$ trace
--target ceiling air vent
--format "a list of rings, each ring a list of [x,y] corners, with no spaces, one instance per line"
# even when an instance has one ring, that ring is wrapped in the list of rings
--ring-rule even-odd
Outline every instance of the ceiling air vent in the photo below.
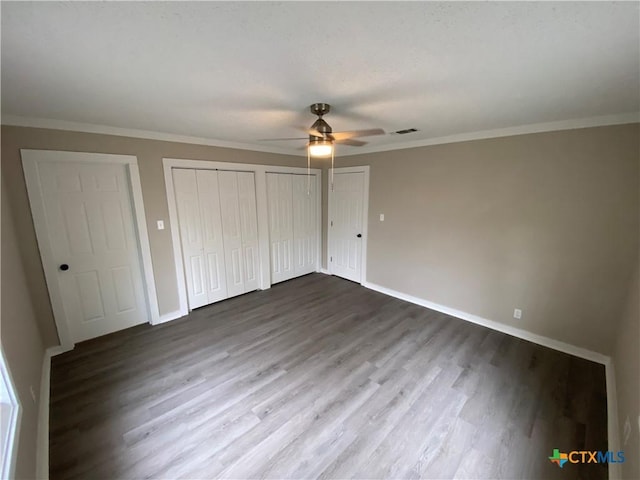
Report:
[[[419,131],[418,130],[414,128],[409,128],[407,129],[399,130],[392,133],[402,135],[412,133]]]

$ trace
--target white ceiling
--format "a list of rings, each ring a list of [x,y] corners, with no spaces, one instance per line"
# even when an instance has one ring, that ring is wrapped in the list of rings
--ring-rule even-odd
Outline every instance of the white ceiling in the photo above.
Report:
[[[299,154],[304,141],[264,142],[263,138],[300,136],[295,126],[308,127],[314,120],[307,105],[320,101],[330,103],[334,110],[325,118],[336,131],[380,126],[389,132],[414,126],[419,133],[373,137],[365,148],[339,147],[338,154],[351,154],[433,142],[443,137],[482,132],[541,123],[550,127],[572,125],[568,120],[587,119],[585,124],[614,123],[640,110],[640,3],[636,2],[468,2],[434,3],[412,2],[138,2],[2,2],[2,123],[27,124],[48,119],[50,125],[73,125],[91,130],[96,125],[196,137],[218,144]]]

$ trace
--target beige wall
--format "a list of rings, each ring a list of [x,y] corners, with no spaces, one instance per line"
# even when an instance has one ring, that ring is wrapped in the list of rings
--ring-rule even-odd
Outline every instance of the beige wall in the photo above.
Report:
[[[639,126],[635,124],[524,135],[337,158],[336,166],[371,165],[367,280],[391,289],[595,351],[610,354],[632,273],[632,263],[638,244],[638,188]],[[513,308],[523,309],[522,320],[513,319]],[[385,222],[378,221],[380,212],[385,214]]]
[[[20,240],[20,255],[27,271],[28,286],[34,300],[34,306],[46,346],[59,344],[37,247],[20,158],[19,149],[39,149],[135,155],[138,159],[159,307],[161,315],[178,310],[178,297],[172,247],[162,163],[162,157],[245,163],[291,166],[306,166],[306,158],[300,157],[152,140],[64,131],[6,126],[2,126],[2,172],[7,180],[7,191],[16,219],[16,230]],[[166,229],[161,231],[156,230],[156,220],[165,220]]]
[[[607,354],[612,351],[614,330],[609,326],[620,317],[632,271],[629,260],[638,237],[638,204],[634,202],[638,189],[638,124],[517,136],[337,158],[336,166],[371,164],[368,281],[473,314]],[[45,345],[58,343],[36,243],[18,150],[24,148],[131,154],[138,158],[161,315],[178,309],[170,230],[156,231],[155,220],[169,221],[161,158],[165,157],[298,166],[306,162],[299,157],[96,134],[2,126],[2,169],[15,218],[21,254]],[[514,307],[524,310],[520,322],[512,318]],[[387,215],[384,223],[378,221],[379,212]]]
[[[35,478],[38,405],[33,401],[30,391],[32,386],[38,400],[41,378],[41,372],[45,349],[36,320],[36,314],[27,286],[24,266],[18,251],[19,238],[17,234],[6,194],[7,190],[3,180],[1,206],[1,274],[2,296],[0,312],[0,336],[2,345],[22,408],[15,478],[22,479]]]
[[[636,261],[636,274],[629,290],[626,308],[616,329],[617,337],[612,355],[614,364],[618,406],[619,428],[622,441],[625,421],[628,417],[631,425],[631,433],[627,445],[620,445],[625,454],[625,463],[621,464],[622,478],[632,480],[640,479],[640,427],[638,423],[640,419],[640,290],[638,261]]]
[[[614,353],[617,371],[621,423],[628,414],[638,416],[638,337],[637,282],[631,296],[627,295],[638,247],[639,124],[526,135],[338,158],[335,166],[371,165],[367,280],[405,293],[606,354]],[[34,467],[36,407],[30,399],[29,386],[38,388],[43,348],[58,343],[35,237],[19,155],[19,148],[79,151],[137,155],[139,166],[161,315],[178,309],[178,302],[170,230],[156,231],[155,220],[169,221],[162,166],[163,157],[295,166],[304,166],[305,158],[194,145],[85,133],[2,126],[2,298],[2,340],[25,410],[19,457],[19,474],[29,478]],[[624,465],[627,478],[637,477],[637,463]],[[522,321],[511,318],[515,307],[524,309]],[[323,214],[326,226],[326,177]],[[381,212],[386,216],[384,223],[377,221]],[[326,167],[323,161],[312,166]]]

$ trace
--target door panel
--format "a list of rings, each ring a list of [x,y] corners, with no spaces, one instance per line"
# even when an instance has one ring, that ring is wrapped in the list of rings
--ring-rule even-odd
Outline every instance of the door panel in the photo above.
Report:
[[[202,305],[206,304],[206,286],[205,274],[203,266],[203,255],[199,252],[198,254],[190,257],[190,270],[193,283],[192,289],[192,293],[194,300],[200,296],[205,303]],[[194,304],[191,308],[196,308],[201,305]]]
[[[247,292],[258,289],[258,273],[259,269],[257,213],[255,187],[255,175],[251,172],[237,172],[238,192],[238,200],[241,223],[240,224],[242,244],[242,254],[244,291]]]
[[[354,173],[334,173],[334,187],[331,202],[332,210],[331,214],[332,218],[331,235],[332,242],[330,257],[331,272],[334,274],[356,282],[361,282],[361,266],[362,238],[357,236],[363,232],[363,212],[364,172]]]
[[[66,271],[59,270],[57,279],[73,342],[78,342],[148,321],[148,313],[144,295],[141,268],[126,166],[122,165],[55,161],[39,161],[36,165],[40,188],[38,192],[30,191],[30,195],[41,199],[46,222],[46,230],[54,262],[68,264],[70,268]]]
[[[267,173],[267,187],[269,222],[269,227],[271,250],[271,271],[272,283],[277,283],[294,277],[293,264],[293,218],[292,174]]]
[[[56,246],[58,254],[67,255],[92,254],[94,253],[88,221],[88,214],[86,210],[85,203],[76,203],[76,199],[66,199],[62,198],[59,206],[50,205],[48,208],[50,216],[55,217],[61,216],[64,220],[64,229],[61,233],[64,237],[58,239]],[[60,212],[52,210],[60,208]],[[61,252],[59,249],[65,249]]]
[[[240,210],[238,194],[238,180],[236,172],[228,171],[218,171],[219,181],[219,187],[225,263],[226,267],[227,287],[228,296],[230,297],[245,293],[244,283],[243,279],[244,275],[244,270],[242,258],[242,244]]]
[[[123,216],[119,202],[107,201],[102,206],[103,225],[107,225],[110,227],[105,231],[106,243],[106,250],[119,250],[127,248],[127,243],[125,229],[122,222]]]
[[[75,280],[75,284],[80,302],[82,316],[80,318],[82,322],[86,322],[94,320],[103,319],[105,315],[103,307],[103,301],[100,287],[98,279],[98,271],[88,271],[76,274],[73,274]]]
[[[200,307],[209,303],[207,294],[204,264],[204,245],[202,233],[202,225],[196,171],[187,169],[173,169],[173,176],[174,188],[178,215],[178,219],[187,287],[189,306],[192,309]]]
[[[315,176],[309,179],[307,175],[292,175],[293,187],[293,215],[294,275],[298,276],[313,272],[316,267],[317,243],[317,221],[316,214],[317,210],[316,197],[316,187]]]
[[[227,291],[224,267],[224,246],[222,224],[220,208],[219,185],[218,172],[214,170],[197,170],[196,175],[203,234],[203,261],[207,261],[205,275],[207,295],[207,302],[210,303],[227,298]]]
[[[135,308],[135,298],[133,294],[134,290],[132,275],[129,266],[125,265],[126,266],[116,267],[111,269],[111,279],[115,294],[116,305],[118,314],[130,311]]]
[[[226,298],[226,284],[223,270],[220,266],[220,255],[217,253],[209,253],[207,256],[207,262],[209,277],[209,287],[211,292],[223,291],[225,296],[222,298]],[[208,300],[214,301],[216,300],[211,300],[211,295]]]

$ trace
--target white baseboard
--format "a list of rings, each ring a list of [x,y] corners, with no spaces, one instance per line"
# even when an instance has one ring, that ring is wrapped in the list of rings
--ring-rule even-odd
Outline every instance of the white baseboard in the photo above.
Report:
[[[387,295],[434,310],[513,336],[547,347],[582,358],[606,365],[610,358],[606,355],[573,345],[498,322],[480,317],[476,315],[465,312],[438,304],[433,302],[400,292],[369,282],[364,282],[363,286]]]
[[[46,351],[50,358],[69,351],[73,350],[75,347],[75,345],[63,346],[59,346],[49,347]]]
[[[54,346],[46,350],[43,358],[38,409],[37,443],[36,448],[36,478],[39,480],[49,480],[49,418],[50,396],[51,357],[63,353],[72,349],[73,347]]]
[[[36,479],[41,480],[49,480],[49,420],[50,388],[51,356],[50,349],[46,349],[43,360],[40,389],[38,416],[36,457]]]
[[[620,451],[620,440],[618,412],[617,393],[615,375],[615,370],[613,360],[611,358],[605,363],[606,379],[607,405],[608,437],[608,450],[615,452]],[[608,463],[609,479],[616,480],[621,478],[621,472],[620,465],[616,463]]]
[[[176,310],[176,311],[171,312],[161,315],[157,321],[151,324],[153,325],[157,325],[171,321],[180,318],[188,314],[186,313],[185,313],[180,310]]]
[[[322,273],[328,275],[332,275],[332,274],[328,269],[322,268],[319,271],[319,273]]]
[[[68,346],[56,346],[48,348],[45,352],[43,359],[38,410],[37,442],[36,451],[36,478],[39,480],[49,480],[49,424],[50,390],[51,362],[52,357],[74,349],[73,345]]]

